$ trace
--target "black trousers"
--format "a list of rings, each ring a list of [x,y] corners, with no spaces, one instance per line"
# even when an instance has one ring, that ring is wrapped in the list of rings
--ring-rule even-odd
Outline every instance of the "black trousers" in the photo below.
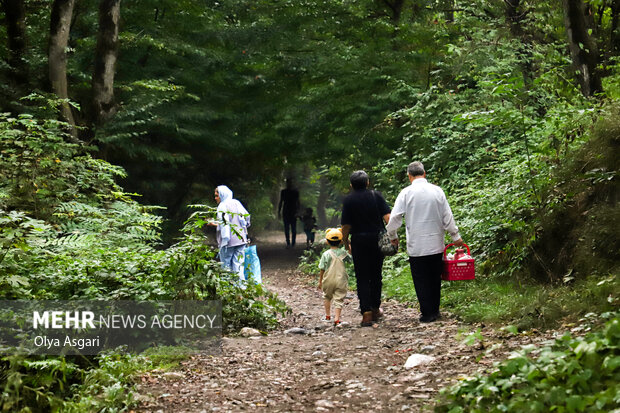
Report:
[[[289,245],[291,244],[291,241],[289,237],[289,229],[292,236],[292,245],[295,246],[296,242],[296,217],[294,216],[292,217],[284,217],[283,219],[285,236],[286,240],[286,244]]]
[[[378,233],[351,234],[351,249],[357,285],[357,292],[360,304],[360,311],[363,313],[380,307],[381,301],[383,256],[378,247]]]
[[[439,314],[441,287],[441,275],[443,270],[442,253],[437,254],[417,257],[409,257],[409,259],[414,286],[419,303],[422,316],[433,316]]]

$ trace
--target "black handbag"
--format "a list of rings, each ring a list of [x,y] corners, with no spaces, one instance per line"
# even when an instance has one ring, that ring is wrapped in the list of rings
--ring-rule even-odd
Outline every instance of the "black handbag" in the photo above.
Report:
[[[379,249],[384,256],[391,256],[395,255],[398,251],[397,246],[393,245],[389,239],[387,231],[384,229],[379,232],[378,245]]]

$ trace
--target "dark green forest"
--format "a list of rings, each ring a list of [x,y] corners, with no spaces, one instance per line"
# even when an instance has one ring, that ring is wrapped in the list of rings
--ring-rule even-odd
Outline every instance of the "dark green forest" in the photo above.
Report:
[[[415,159],[424,162],[430,181],[444,188],[462,234],[477,259],[477,282],[446,287],[445,306],[465,321],[515,325],[518,329],[549,328],[592,312],[610,320],[577,363],[600,374],[580,384],[581,398],[556,402],[570,411],[607,411],[619,406],[618,254],[620,250],[617,167],[620,163],[620,0],[253,0],[134,0],[0,0],[0,299],[222,300],[226,333],[232,334],[243,326],[272,329],[287,305],[258,284],[241,290],[215,260],[212,235],[203,226],[214,211],[213,188],[227,184],[253,215],[252,231],[279,228],[276,214],[279,193],[288,177],[300,188],[303,207],[314,207],[321,228],[338,224],[341,200],[348,191],[350,172],[364,168],[390,204],[406,183],[406,166]],[[176,356],[148,357],[113,353],[95,357],[2,356],[0,367],[3,411],[104,411],[116,411],[135,405],[130,389],[134,372],[160,367]],[[441,411],[472,411],[505,402],[509,412],[544,388],[532,384],[521,401],[477,399],[495,378],[450,392]],[[385,261],[386,295],[404,300],[413,298],[403,252]],[[570,353],[576,346],[567,337],[559,347]]]

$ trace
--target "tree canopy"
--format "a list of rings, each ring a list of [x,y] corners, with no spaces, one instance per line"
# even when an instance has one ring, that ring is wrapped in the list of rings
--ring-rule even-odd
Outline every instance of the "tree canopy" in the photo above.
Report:
[[[326,207],[338,208],[338,195],[348,188],[347,176],[354,169],[369,169],[377,186],[393,196],[401,184],[405,166],[413,159],[423,159],[435,180],[454,190],[464,185],[477,187],[459,194],[470,236],[481,237],[486,252],[502,248],[507,240],[504,217],[489,225],[467,215],[473,203],[484,209],[479,193],[503,186],[517,200],[494,200],[490,209],[522,211],[528,203],[544,210],[541,192],[551,170],[585,131],[581,125],[597,117],[600,104],[618,96],[618,7],[615,1],[555,0],[551,2],[521,1],[391,0],[235,1],[138,1],[128,5],[115,1],[4,1],[0,46],[3,110],[16,114],[37,112],[33,93],[58,99],[58,118],[68,123],[72,143],[91,146],[90,153],[125,168],[128,177],[122,183],[130,191],[142,194],[144,203],[167,206],[169,218],[184,217],[186,204],[210,199],[211,187],[227,182],[243,200],[254,202],[259,215],[270,215],[284,176],[296,172],[309,194],[305,203],[316,204],[322,217]],[[507,174],[488,174],[501,169]]]

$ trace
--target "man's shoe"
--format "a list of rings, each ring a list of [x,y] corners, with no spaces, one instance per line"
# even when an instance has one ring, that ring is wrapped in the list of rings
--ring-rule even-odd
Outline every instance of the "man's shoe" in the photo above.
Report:
[[[436,313],[438,314],[428,315],[424,315],[420,316],[419,321],[422,323],[428,323],[433,322],[439,319],[440,318],[440,314]]]
[[[383,310],[380,308],[376,309],[372,309],[372,321],[378,321],[383,318]]]
[[[371,311],[367,311],[362,314],[362,318],[361,325],[363,327],[372,327],[373,323],[373,312]]]

